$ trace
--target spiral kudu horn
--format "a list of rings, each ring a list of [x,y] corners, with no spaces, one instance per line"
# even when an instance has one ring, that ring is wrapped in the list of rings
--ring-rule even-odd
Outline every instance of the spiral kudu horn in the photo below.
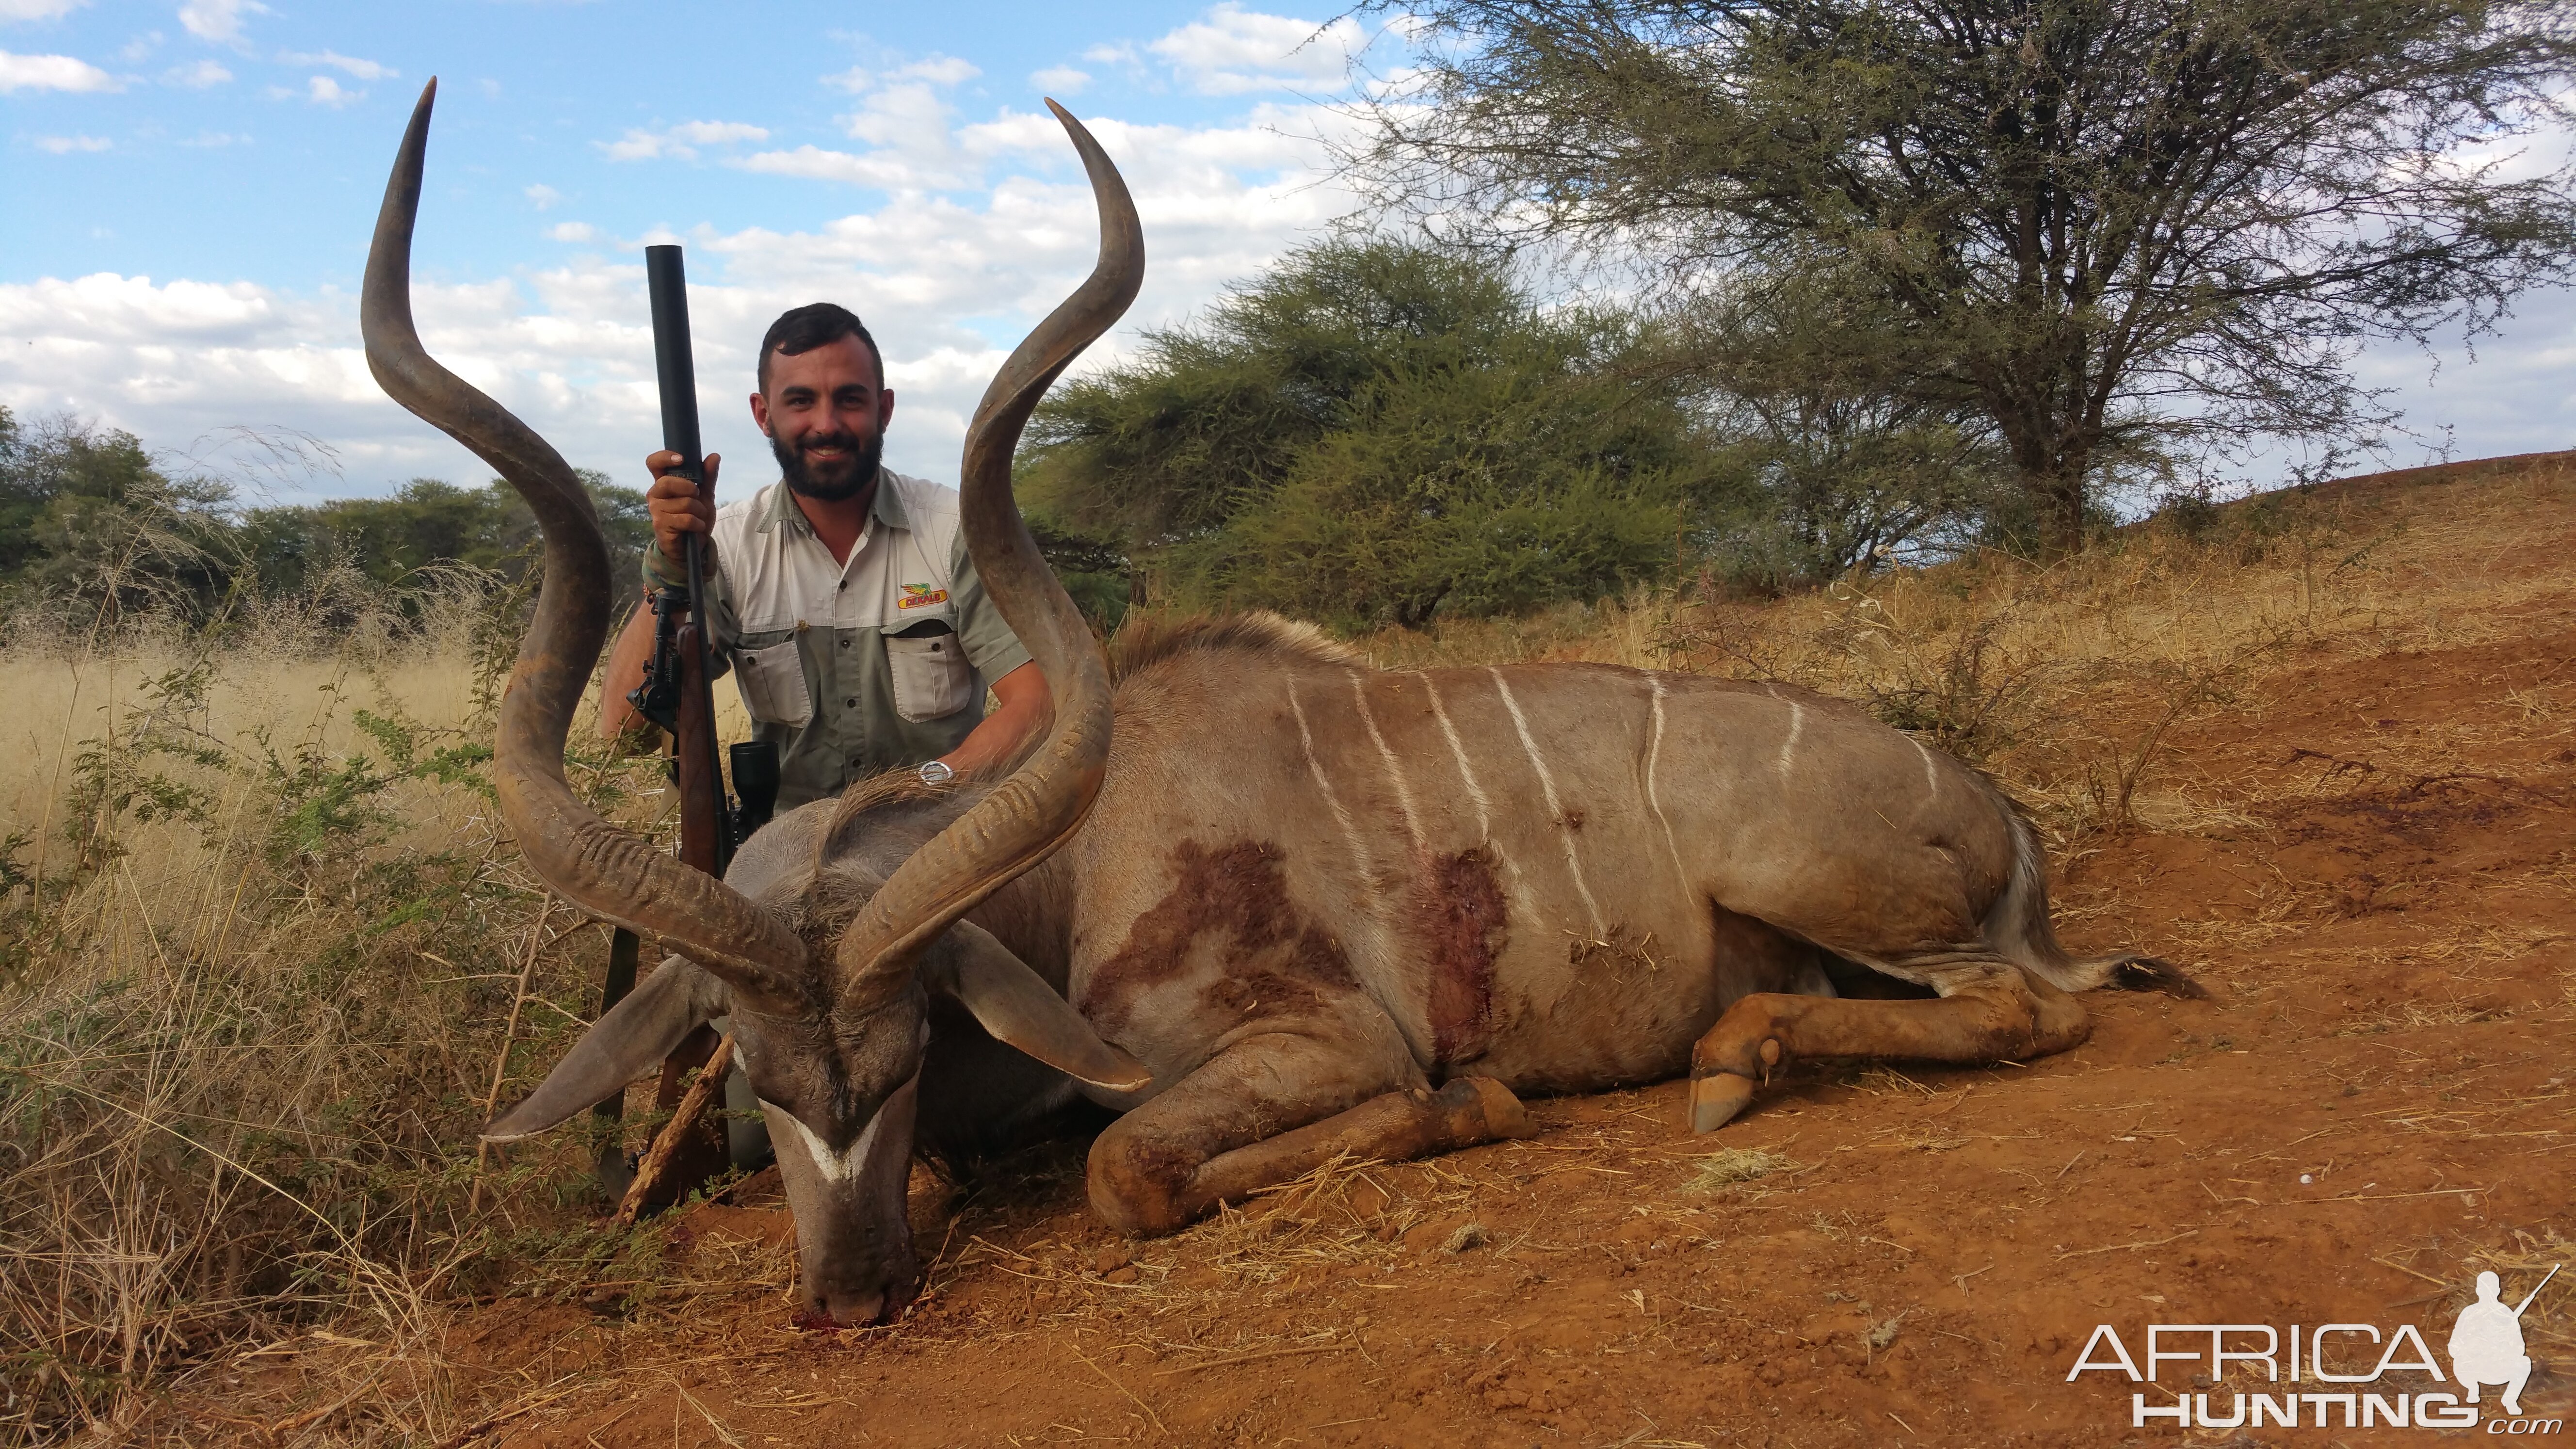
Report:
[[[434,78],[420,96],[388,182],[365,273],[361,318],[366,354],[376,380],[395,401],[460,442],[498,472],[529,504],[544,534],[543,577],[534,615],[500,708],[496,769],[499,805],[535,874],[556,892],[597,916],[656,935],[760,1006],[785,1010],[804,1000],[811,976],[808,952],[798,935],[729,887],[597,817],[568,788],[561,761],[570,723],[604,641],[611,590],[606,544],[589,497],[556,450],[504,408],[429,357],[418,338],[408,297],[410,251],[436,84]]]
[[[1011,464],[1024,424],[1051,383],[1080,352],[1115,324],[1139,291],[1144,269],[1144,242],[1134,204],[1119,174],[1090,133],[1064,107],[1048,101],[1086,166],[1097,204],[1101,241],[1096,265],[1088,279],[1017,347],[988,386],[966,436],[961,474],[961,521],[971,557],[990,596],[1038,664],[1050,689],[1054,722],[1048,739],[1008,779],[906,859],[844,931],[835,949],[842,1003],[859,1006],[900,989],[923,946],[1000,887],[1047,856],[1080,825],[1099,789],[1111,738],[1110,693],[1104,659],[1081,615],[1038,551],[1012,498]]]

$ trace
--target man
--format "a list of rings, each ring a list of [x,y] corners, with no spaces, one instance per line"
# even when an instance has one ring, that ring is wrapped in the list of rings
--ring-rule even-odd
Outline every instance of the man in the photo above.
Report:
[[[717,509],[712,502],[721,457],[707,456],[705,494],[674,472],[682,455],[664,450],[646,458],[655,544],[645,550],[646,590],[684,579],[684,535],[705,537],[717,672],[732,669],[758,735],[781,748],[780,811],[837,794],[854,779],[909,766],[931,782],[1010,759],[1049,716],[1044,679],[987,598],[963,547],[956,491],[881,467],[883,433],[895,410],[875,342],[857,317],[836,304],[818,303],[783,313],[763,337],[751,409],[779,464],[782,481]],[[602,705],[601,732],[612,739],[640,721],[626,697],[640,682],[653,645],[651,610],[639,607],[611,653]],[[998,706],[988,717],[981,709],[988,685]]]
[[[956,491],[881,467],[882,440],[895,407],[875,341],[855,314],[823,302],[783,313],[763,337],[750,409],[779,463],[782,481],[718,509],[712,503],[721,457],[705,458],[706,490],[673,473],[683,456],[664,450],[646,457],[655,543],[644,551],[645,590],[685,581],[685,534],[704,537],[716,671],[732,670],[758,736],[780,747],[779,811],[836,795],[852,781],[897,768],[916,768],[929,784],[1010,759],[1049,716],[1045,680],[987,598],[963,547]],[[626,696],[640,684],[654,641],[650,607],[638,607],[609,657],[600,728],[611,740],[642,722]],[[728,1152],[736,1168],[755,1170],[770,1154],[755,1094],[738,1064],[727,1078]],[[988,717],[981,708],[988,684],[998,706]]]

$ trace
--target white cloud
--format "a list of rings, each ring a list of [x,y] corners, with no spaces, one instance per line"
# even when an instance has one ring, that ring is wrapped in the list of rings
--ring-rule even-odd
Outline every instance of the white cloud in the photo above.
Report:
[[[163,78],[166,84],[202,89],[234,80],[233,73],[221,64],[210,59],[201,59],[192,64],[174,67],[165,73]]]
[[[57,90],[75,92],[113,91],[120,88],[118,82],[105,71],[72,57],[60,55],[17,55],[0,50],[0,95],[20,90]]]
[[[238,144],[250,144],[252,139],[248,134],[202,131],[195,136],[181,142],[183,146],[202,148],[218,148]]]
[[[1271,89],[1339,90],[1348,78],[1350,57],[1366,47],[1366,36],[1357,22],[1346,16],[1325,24],[1250,11],[1229,0],[1212,8],[1203,19],[1177,29],[1152,42],[1148,48],[1171,64],[1187,85],[1204,94],[1238,94]]]
[[[76,152],[99,152],[111,149],[112,142],[106,139],[84,135],[69,136],[49,136],[36,138],[34,144],[40,149],[53,154],[60,155]]]
[[[767,129],[746,123],[690,121],[657,132],[644,129],[629,129],[620,141],[597,143],[608,159],[626,161],[668,158],[682,160],[695,160],[698,146],[713,146],[766,140],[770,134]]]
[[[200,39],[218,43],[236,43],[241,40],[245,15],[271,13],[266,6],[254,0],[187,0],[178,9],[178,17],[185,28]]]
[[[56,18],[84,4],[87,0],[0,0],[0,23],[42,20]]]
[[[693,121],[682,123],[671,128],[669,134],[677,140],[696,145],[709,145],[766,140],[770,134],[767,129],[746,123]]]
[[[973,167],[1020,174],[982,191],[890,199],[805,231],[690,231],[693,321],[708,447],[760,464],[728,477],[727,489],[763,481],[766,448],[743,415],[757,338],[779,311],[821,298],[838,299],[869,319],[905,403],[889,443],[889,462],[911,473],[952,480],[965,420],[1008,347],[1088,272],[1097,238],[1093,201],[1062,131],[1049,116],[1008,114],[946,133],[938,143]],[[301,294],[258,286],[103,275],[0,287],[0,401],[23,417],[68,406],[171,446],[233,422],[283,423],[323,436],[342,450],[349,490],[380,489],[416,474],[480,483],[490,470],[391,404],[374,385],[355,344],[354,297],[333,289]],[[659,432],[641,266],[574,222],[548,231],[571,246],[562,265],[493,281],[417,286],[417,313],[430,349],[517,412],[573,460],[629,482]],[[1136,327],[1173,323],[1353,205],[1347,193],[1320,184],[1316,149],[1294,137],[1336,124],[1322,111],[1262,109],[1229,126],[1195,129],[1094,119],[1091,127],[1126,172],[1152,241],[1152,270],[1126,328],[1094,349],[1088,364],[1111,360]],[[824,165],[905,164],[904,152],[888,148]],[[423,252],[421,276],[442,270],[433,252]]]
[[[1139,56],[1133,45],[1126,42],[1095,44],[1084,51],[1081,58],[1099,64],[1116,64],[1133,65],[1139,63]]]
[[[530,185],[523,189],[523,193],[537,210],[542,211],[549,209],[561,200],[561,193],[551,186],[540,183]]]
[[[863,65],[823,78],[825,83],[846,91],[862,93],[885,86],[918,83],[942,87],[951,87],[981,76],[980,69],[962,58],[934,55],[923,60],[906,63],[889,69],[878,69]]]
[[[908,79],[918,79],[940,85],[953,86],[978,77],[982,74],[979,68],[960,58],[935,56],[927,60],[904,67],[897,74]]]
[[[329,76],[314,76],[309,79],[306,97],[313,103],[334,108],[343,107],[365,97],[366,91],[349,91]]]
[[[912,173],[897,159],[822,149],[808,144],[789,151],[758,152],[734,162],[740,168],[760,173],[842,182],[859,186],[903,188],[910,182]]]
[[[748,169],[908,191],[954,189],[978,183],[981,167],[958,148],[953,110],[943,93],[982,74],[973,64],[953,57],[934,56],[888,68],[857,67],[824,81],[860,96],[858,111],[840,118],[847,134],[877,148],[861,155],[803,146],[792,152],[765,152],[736,162]]]
[[[1090,82],[1091,76],[1086,72],[1072,66],[1054,66],[1034,72],[1030,77],[1032,84],[1042,91],[1059,96],[1078,95]]]
[[[318,53],[281,53],[277,58],[280,63],[299,66],[326,66],[338,69],[359,80],[372,81],[398,76],[400,72],[372,60],[345,56],[326,50]]]
[[[558,242],[579,244],[592,242],[598,239],[599,233],[591,224],[579,222],[563,222],[547,228],[544,234],[548,239]]]
[[[665,138],[642,129],[630,129],[620,141],[596,143],[611,160],[633,160],[654,159],[670,153],[670,148]]]

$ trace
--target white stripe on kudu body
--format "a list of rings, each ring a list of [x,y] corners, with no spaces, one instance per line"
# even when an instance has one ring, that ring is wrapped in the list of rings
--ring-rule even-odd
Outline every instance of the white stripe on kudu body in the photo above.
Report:
[[[1420,679],[1465,788],[1477,812],[1478,842],[1503,869],[1505,885],[1516,911],[1523,916],[1535,915],[1524,874],[1513,856],[1492,835],[1491,804],[1469,760],[1461,738],[1443,704],[1434,680],[1426,673],[1415,671],[1413,676]]]
[[[1519,738],[1539,780],[1551,819],[1557,827],[1572,881],[1586,908],[1591,928],[1596,936],[1603,931],[1603,917],[1583,872],[1575,846],[1574,832],[1567,827],[1563,808],[1551,774],[1541,756],[1524,715],[1498,668],[1488,666],[1488,670],[1512,719]]]
[[[1295,683],[1291,680],[1287,685],[1288,696],[1310,772],[1330,809],[1357,869],[1364,879],[1372,873],[1373,863],[1348,811],[1339,798],[1315,751],[1310,728]]]
[[[1477,810],[1479,838],[1489,840],[1492,832],[1490,803],[1469,762],[1460,737],[1443,705],[1436,687],[1428,674],[1416,671],[1416,677],[1422,681],[1434,714],[1449,746],[1465,787]]]
[[[1803,708],[1796,701],[1791,701],[1789,727],[1776,762],[1776,771],[1785,782],[1789,774],[1794,753],[1803,728]]]
[[[1690,875],[1682,860],[1672,826],[1659,801],[1656,779],[1665,724],[1665,687],[1660,674],[1648,675],[1652,691],[1651,731],[1644,773],[1646,799],[1662,830],[1678,881],[1686,893],[1692,889]]]
[[[1358,712],[1384,764],[1403,819],[1411,846],[1418,853],[1423,847],[1423,836],[1408,786],[1401,765],[1380,730],[1366,696],[1363,676],[1356,669],[1349,676]]]
[[[1939,788],[1939,779],[1934,758],[1929,750],[1915,737],[1908,735],[1907,739],[1913,744],[1924,765],[1927,790],[1927,796],[1937,797]]]

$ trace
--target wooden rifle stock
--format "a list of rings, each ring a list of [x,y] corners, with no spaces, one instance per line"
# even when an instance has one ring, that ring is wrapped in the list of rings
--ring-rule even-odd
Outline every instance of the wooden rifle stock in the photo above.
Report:
[[[708,874],[721,876],[729,856],[722,777],[718,773],[711,686],[699,626],[694,620],[679,627],[677,651],[681,686],[677,709],[674,767],[681,812],[680,861]]]

